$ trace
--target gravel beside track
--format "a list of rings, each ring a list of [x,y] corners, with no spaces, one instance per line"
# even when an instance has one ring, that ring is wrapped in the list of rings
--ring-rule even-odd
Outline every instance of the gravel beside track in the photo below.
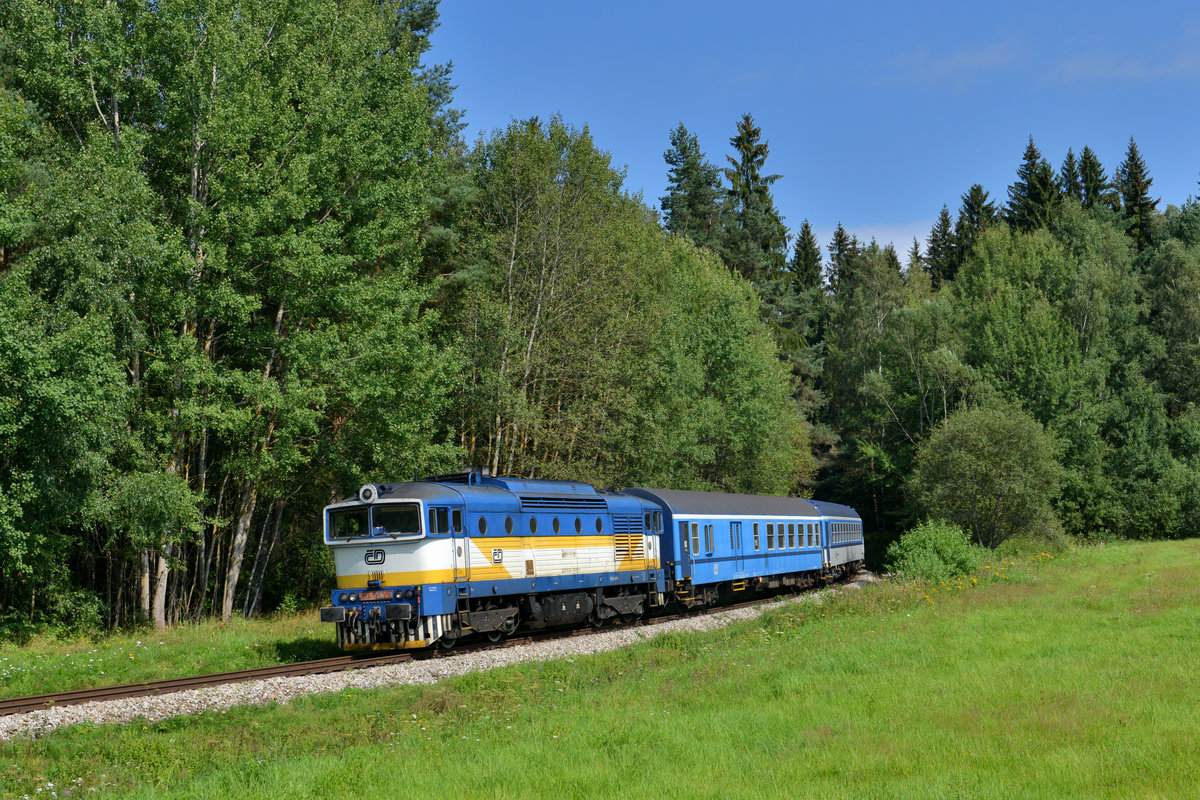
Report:
[[[140,719],[152,722],[179,715],[222,710],[235,706],[285,703],[297,696],[355,688],[366,689],[395,685],[433,684],[444,678],[520,663],[557,659],[608,651],[674,631],[707,631],[757,617],[769,609],[796,602],[820,602],[827,593],[856,588],[877,579],[869,573],[861,573],[854,580],[836,587],[753,606],[718,611],[703,615],[601,631],[593,634],[541,641],[509,648],[478,651],[343,672],[260,680],[157,695],[87,703],[0,717],[0,742],[22,735],[36,736],[68,725],[122,723]]]

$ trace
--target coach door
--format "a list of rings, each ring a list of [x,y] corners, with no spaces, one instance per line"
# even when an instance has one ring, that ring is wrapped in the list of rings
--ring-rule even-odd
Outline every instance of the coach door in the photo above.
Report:
[[[743,575],[745,570],[744,563],[742,536],[742,522],[730,522],[730,529],[731,545],[734,557],[734,568],[735,576],[739,576]]]
[[[453,582],[458,583],[466,583],[469,579],[470,553],[470,542],[466,534],[463,523],[463,515],[460,509],[451,510],[449,528],[453,546],[452,550]]]
[[[689,533],[689,523],[681,520],[678,524],[678,539],[676,551],[677,552],[681,578],[690,580],[692,576],[692,560],[693,556],[690,544]]]

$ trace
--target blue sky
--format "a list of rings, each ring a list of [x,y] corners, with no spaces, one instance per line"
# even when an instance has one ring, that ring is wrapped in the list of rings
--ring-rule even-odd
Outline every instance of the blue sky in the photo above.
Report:
[[[1006,198],[1029,135],[1057,170],[1068,150],[1092,146],[1111,177],[1133,135],[1154,179],[1152,195],[1177,206],[1198,193],[1200,146],[1200,3],[955,3],[610,2],[577,4],[523,1],[441,0],[441,19],[427,62],[453,62],[456,106],[465,110],[468,140],[518,119],[559,113],[574,127],[588,126],[598,146],[627,168],[626,187],[657,208],[666,185],[665,152],[670,130],[681,121],[697,136],[709,160],[723,167],[738,118],[752,112],[771,148],[766,171],[782,175],[773,192],[791,230],[809,218],[824,246],[838,221],[862,240],[894,241],[902,256],[916,235],[923,243],[943,203],[954,213],[970,184],[980,182],[999,206]]]

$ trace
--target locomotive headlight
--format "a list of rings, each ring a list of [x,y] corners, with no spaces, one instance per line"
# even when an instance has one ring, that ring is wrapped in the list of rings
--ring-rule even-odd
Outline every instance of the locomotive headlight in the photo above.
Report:
[[[411,599],[414,597],[414,593],[412,589],[409,589],[404,592],[404,599]]]
[[[348,599],[349,603],[355,603],[358,599],[357,593],[350,593]]]
[[[349,595],[344,592],[339,593],[338,602],[344,604],[349,602]]]
[[[398,600],[402,598],[404,594],[403,590],[397,589],[394,593],[394,599]]]

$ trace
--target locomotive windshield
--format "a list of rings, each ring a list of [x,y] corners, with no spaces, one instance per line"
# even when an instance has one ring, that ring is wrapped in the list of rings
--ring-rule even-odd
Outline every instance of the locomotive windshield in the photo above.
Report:
[[[388,504],[372,506],[372,531],[373,535],[404,536],[415,536],[421,534],[420,521],[420,511],[418,505],[414,504]]]
[[[362,507],[352,509],[332,511],[328,514],[328,534],[330,539],[349,539],[369,536],[368,525],[368,508]]]
[[[330,540],[340,540],[362,538],[373,536],[408,537],[421,535],[420,516],[419,506],[415,503],[389,504],[352,508],[330,511],[328,515],[328,531]]]

